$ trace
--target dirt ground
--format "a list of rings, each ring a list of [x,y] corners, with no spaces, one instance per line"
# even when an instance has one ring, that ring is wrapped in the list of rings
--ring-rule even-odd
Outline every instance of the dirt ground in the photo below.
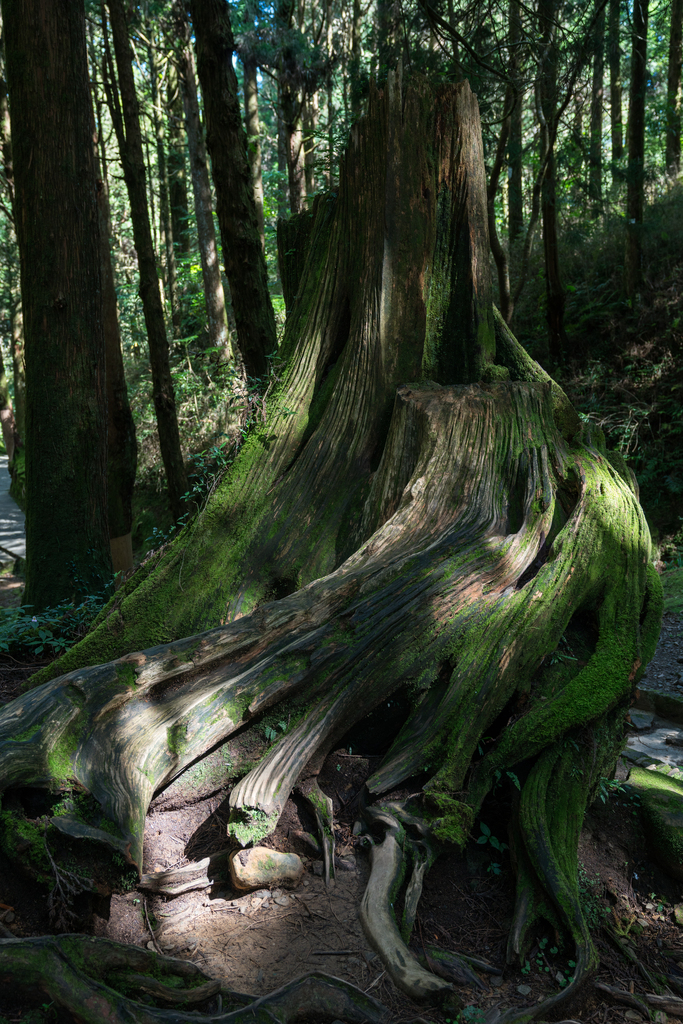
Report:
[[[112,867],[109,853],[89,866],[99,892],[85,893],[75,902],[72,929],[149,947],[195,962],[211,977],[222,978],[235,990],[260,995],[305,972],[321,969],[360,986],[390,1006],[396,1024],[419,1015],[439,1024],[450,1018],[410,1004],[394,987],[362,934],[357,911],[369,872],[368,850],[352,832],[363,782],[380,760],[375,750],[366,753],[340,749],[328,757],[318,782],[334,802],[337,869],[334,886],[324,887],[320,854],[306,834],[316,832],[306,804],[295,796],[289,801],[276,831],[264,844],[300,855],[306,864],[303,880],[295,889],[276,888],[243,894],[231,888],[226,856],[230,757],[218,750],[155,798],[147,819],[144,848],[144,872],[166,871],[209,858],[207,884],[172,898],[138,887],[136,877],[121,863]],[[601,956],[599,981],[640,993],[653,991],[643,972],[668,977],[670,990],[683,994],[683,928],[676,923],[674,908],[683,902],[683,883],[668,878],[652,861],[633,796],[615,787],[605,802],[597,801],[586,816],[579,851],[582,901]],[[481,1008],[528,1006],[554,992],[572,972],[571,953],[549,929],[539,929],[536,944],[524,966],[505,964],[506,940],[514,904],[514,887],[509,855],[472,842],[462,856],[441,856],[426,878],[412,944],[418,957],[430,945],[458,951],[490,964],[477,989],[459,990],[464,1004]],[[0,918],[14,935],[44,934],[50,930],[45,888],[0,855]],[[645,683],[679,692],[683,641],[683,617],[667,615],[659,647]],[[607,1001],[589,986],[581,1004],[562,1014],[586,1024],[642,1019],[636,1011]],[[31,669],[0,660],[0,703],[13,698]],[[480,818],[505,842],[506,794],[494,795],[486,802]],[[28,1012],[23,1004],[9,1005],[6,999],[0,1015],[13,1024],[52,1020],[49,1008]],[[27,815],[39,819],[46,809],[22,795]]]

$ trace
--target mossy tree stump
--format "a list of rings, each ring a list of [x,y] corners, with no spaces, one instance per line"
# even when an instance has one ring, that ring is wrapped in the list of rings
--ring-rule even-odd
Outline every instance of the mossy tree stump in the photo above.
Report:
[[[364,925],[397,984],[416,1000],[449,1000],[453,984],[422,969],[406,950],[425,871],[441,847],[463,847],[486,794],[508,773],[519,783],[510,830],[519,891],[508,956],[523,956],[539,917],[564,930],[577,947],[575,979],[551,1003],[573,996],[597,961],[578,899],[576,849],[585,804],[618,751],[630,696],[657,643],[662,591],[650,561],[650,539],[632,474],[596,432],[585,429],[560,388],[528,357],[492,308],[483,159],[476,100],[466,84],[433,89],[421,79],[405,86],[398,71],[370,94],[368,115],[356,125],[341,170],[339,194],[317,197],[312,211],[285,226],[281,236],[288,318],[276,382],[264,401],[265,413],[205,510],[120,590],[89,635],[29,692],[0,714],[0,787],[81,785],[96,798],[109,825],[89,832],[117,847],[141,870],[143,821],[153,794],[209,749],[284,701],[291,726],[231,792],[233,837],[245,844],[271,832],[294,785],[309,797],[323,827],[330,813],[314,779],[326,754],[353,725],[400,687],[413,693],[413,708],[382,763],[367,782],[366,826],[375,836],[372,877],[362,910]],[[391,901],[411,863],[403,922],[392,922]],[[390,797],[409,780],[422,794],[405,807]],[[550,1009],[548,1000],[520,1014],[527,1020]],[[62,820],[62,829],[77,834],[82,824]]]

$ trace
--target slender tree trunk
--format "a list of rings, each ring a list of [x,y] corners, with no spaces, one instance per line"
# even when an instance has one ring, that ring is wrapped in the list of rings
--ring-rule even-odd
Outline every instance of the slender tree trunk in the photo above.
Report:
[[[316,132],[319,114],[318,101],[318,93],[314,91],[305,104],[305,116],[304,120],[305,134],[304,141],[306,189],[307,195],[312,195],[316,189],[315,169],[316,165]]]
[[[292,214],[297,214],[306,210],[306,175],[303,126],[303,101],[301,91],[292,87],[281,74],[280,83],[281,107],[286,143],[285,151],[288,179],[289,208]]]
[[[499,289],[499,308],[505,322],[510,323],[514,309],[511,299],[508,255],[498,236],[495,211],[495,201],[509,138],[511,122],[511,113],[507,115],[500,126],[497,146],[489,179],[487,194],[488,227],[492,253],[497,270]],[[514,93],[512,87],[508,85],[503,101],[504,111],[511,111]]]
[[[169,129],[168,166],[169,190],[169,197],[171,212],[173,242],[178,257],[187,257],[191,250],[191,236],[189,216],[185,151],[185,140],[183,104],[177,67],[174,61],[170,61],[168,67],[167,92],[167,105]]]
[[[622,88],[620,36],[620,18],[621,0],[609,0],[608,7],[608,54],[610,78],[610,113],[611,135],[611,153],[613,165],[617,163],[623,156]]]
[[[538,114],[541,125],[541,163],[546,159],[546,169],[542,186],[541,207],[546,285],[547,317],[549,329],[549,352],[552,360],[556,365],[562,362],[568,345],[564,325],[564,314],[566,295],[561,279],[557,222],[556,168],[553,127],[557,109],[557,61],[556,22],[558,6],[556,0],[541,0],[539,7],[542,38],[543,58],[540,71]]]
[[[166,155],[165,132],[165,124],[158,85],[154,43],[147,48],[151,88],[153,126],[156,140],[160,214],[164,237],[166,276],[174,339],[181,338],[181,313],[178,294],[177,273],[169,194],[169,186]]]
[[[107,464],[108,524],[113,572],[126,571],[133,568],[132,529],[133,514],[132,503],[137,463],[137,446],[134,422],[129,402],[123,361],[114,274],[111,256],[110,240],[112,233],[108,184],[104,175],[98,194],[98,207],[100,238],[107,402]]]
[[[328,63],[328,69],[326,78],[327,115],[328,121],[327,152],[328,189],[333,189],[335,178],[335,161],[334,128],[335,112],[333,94],[332,62],[334,54],[333,41],[333,15],[332,0],[326,0],[326,47]]]
[[[27,564],[25,602],[38,611],[79,594],[100,592],[111,571],[107,522],[105,354],[102,315],[98,211],[83,1],[46,5],[40,0],[3,0],[2,6],[11,110],[17,234],[21,259],[21,285],[26,343],[27,392],[26,437]]]
[[[237,82],[232,63],[234,44],[227,3],[223,0],[190,0],[197,50],[198,77],[201,82],[207,132],[207,147],[211,156],[225,268],[231,292],[239,348],[248,375],[264,379],[268,371],[268,357],[276,351],[277,341],[274,316],[268,288],[268,275],[260,237],[251,175],[246,150],[246,140],[237,93]]]
[[[7,192],[9,210],[14,218],[14,189],[11,142],[11,130],[3,55],[2,61],[3,65],[0,77],[0,126],[3,170]],[[3,359],[0,351],[0,422],[3,439],[8,458],[8,463],[12,462],[17,444],[20,436],[11,398],[9,392],[9,385]],[[9,283],[10,320],[13,339],[14,337],[15,316],[14,307],[20,307],[20,295],[13,293],[13,280],[17,280],[9,265],[13,260],[16,249],[13,219],[7,223],[9,258],[8,263],[10,278]],[[21,388],[21,400],[25,393]]]
[[[642,282],[642,229],[644,207],[645,100],[647,73],[647,52],[648,0],[634,0],[631,70],[631,82],[629,94],[629,112],[627,133],[628,151],[626,219],[625,288],[628,298],[634,300]]]
[[[18,249],[15,233],[13,227],[10,231],[10,245],[16,258],[12,260],[12,265],[8,268],[10,301],[10,329],[14,387],[14,411],[16,430],[21,443],[24,443],[26,435],[26,376],[23,314],[21,297],[20,274],[13,268],[19,264]]]
[[[509,240],[512,245],[522,233],[524,225],[522,160],[523,149],[522,126],[524,95],[518,76],[519,60],[519,48],[521,44],[521,21],[519,0],[510,0],[509,9],[509,25],[510,53],[509,72],[517,86],[517,94],[515,104],[510,117],[510,131],[508,145],[508,208],[509,212],[508,227]]]
[[[681,168],[681,78],[683,54],[683,0],[671,0],[671,15],[667,83],[666,138],[665,164],[667,173],[673,179],[679,175]]]
[[[188,489],[186,472],[180,442],[173,384],[170,368],[168,342],[147,202],[145,165],[143,154],[138,105],[132,69],[132,56],[123,0],[110,0],[109,6],[120,97],[120,106],[113,65],[110,60],[107,88],[109,105],[117,135],[124,175],[130,203],[133,232],[138,259],[140,291],[148,337],[153,386],[153,395],[161,453],[166,475],[171,512],[176,520],[184,510],[183,497]]]
[[[400,31],[401,27],[401,13],[397,0],[378,0],[376,7],[378,51],[380,74],[386,74],[388,70],[393,70],[399,58],[401,51]]]
[[[188,145],[190,169],[207,319],[208,337],[208,347],[217,350],[225,359],[233,356],[231,347],[213,216],[213,206],[206,148],[200,118],[194,58],[190,42],[189,25],[184,15],[178,30],[183,43],[180,61],[181,85]]]
[[[352,0],[352,16],[351,55],[349,64],[350,86],[350,98],[351,118],[355,122],[361,114],[361,83],[360,79],[361,59],[361,43],[362,19],[361,0]]]
[[[605,12],[603,8],[598,17],[594,32],[593,78],[592,83],[590,121],[589,182],[589,197],[591,201],[591,213],[594,219],[602,215],[602,169],[603,163],[602,146],[604,78],[604,46]]]
[[[246,57],[243,63],[244,83],[245,120],[247,135],[249,164],[251,169],[258,225],[262,248],[265,248],[264,194],[263,190],[262,167],[258,100],[257,67],[255,60],[251,57]]]

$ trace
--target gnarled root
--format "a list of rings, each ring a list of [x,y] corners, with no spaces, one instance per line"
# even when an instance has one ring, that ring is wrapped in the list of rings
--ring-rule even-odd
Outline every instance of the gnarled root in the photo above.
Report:
[[[201,1024],[217,1021],[225,1024],[288,1024],[309,1016],[322,1021],[342,1018],[350,1024],[388,1024],[389,1016],[386,1008],[351,984],[319,972],[312,973],[291,981],[271,994],[259,998],[232,992],[218,980],[211,980],[193,964],[160,956],[140,948],[84,935],[0,940],[0,992],[22,992],[30,996],[40,992],[87,1024],[182,1024],[185,1020]],[[117,986],[136,989],[144,996],[163,1005],[156,1006],[122,995]],[[212,1000],[213,1006],[198,1015],[195,1008]],[[185,987],[177,988],[179,977],[185,981]]]

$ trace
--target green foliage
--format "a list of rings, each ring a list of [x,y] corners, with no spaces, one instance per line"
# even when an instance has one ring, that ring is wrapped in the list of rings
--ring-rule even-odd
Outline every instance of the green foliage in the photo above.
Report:
[[[490,828],[484,823],[480,821],[480,829],[482,834],[476,840],[477,844],[482,845],[488,844],[496,851],[502,855],[509,848],[508,844],[502,842],[495,836],[491,832]],[[495,875],[500,875],[502,872],[501,864],[493,859],[486,870]],[[516,784],[519,785],[518,779]],[[509,775],[513,773],[505,773]]]
[[[103,594],[87,596],[79,602],[64,602],[33,616],[31,606],[23,606],[19,608],[0,608],[0,652],[19,658],[45,657],[55,657],[79,641],[106,602]]]
[[[601,901],[602,883],[599,878],[590,878],[583,864],[579,863],[578,874],[578,885],[579,899],[583,915],[587,925],[592,932],[601,928],[602,921],[610,912],[609,908],[604,907]]]

